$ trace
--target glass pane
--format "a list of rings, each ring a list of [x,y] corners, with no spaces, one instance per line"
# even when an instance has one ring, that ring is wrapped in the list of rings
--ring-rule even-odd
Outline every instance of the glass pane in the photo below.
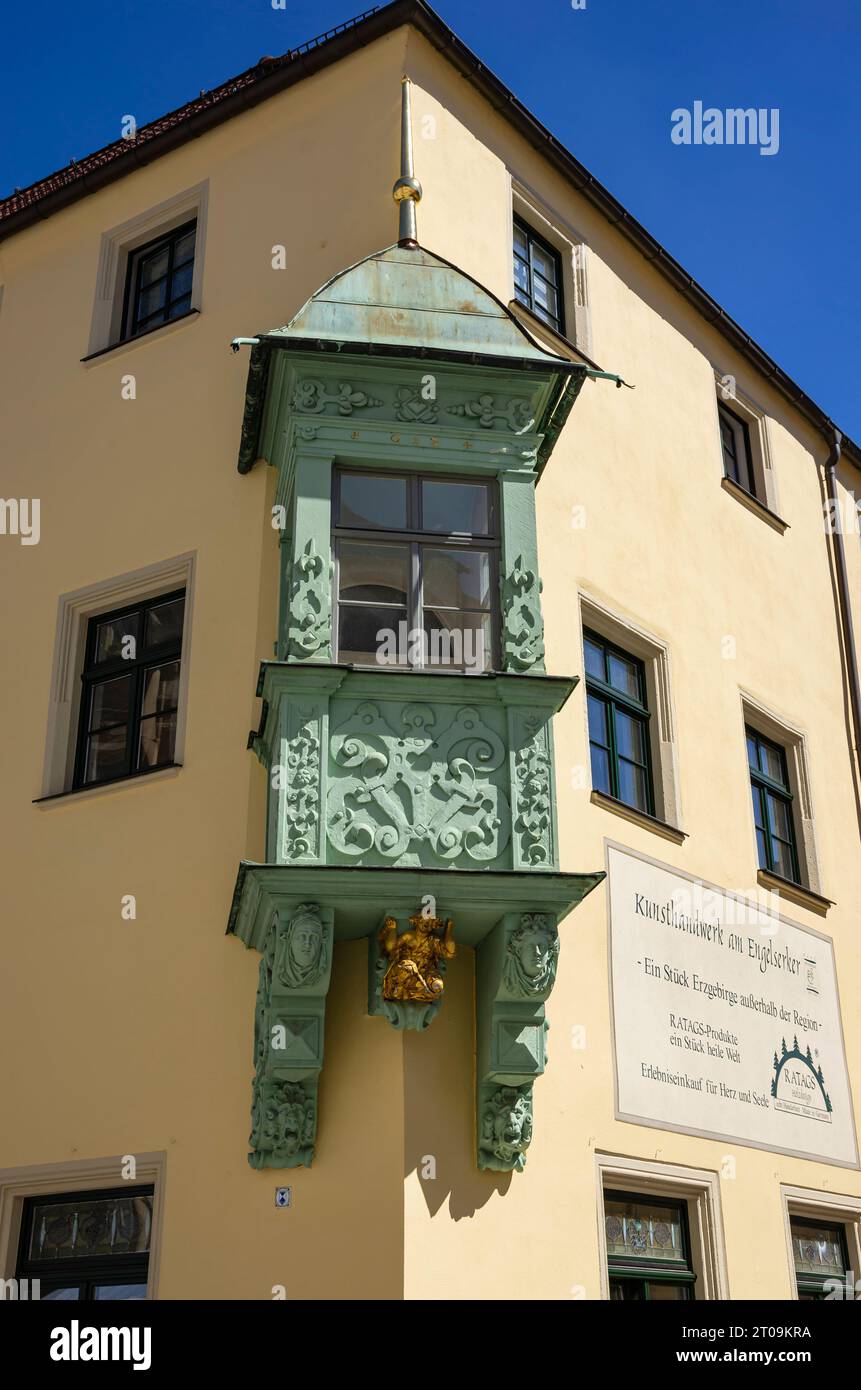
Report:
[[[795,880],[796,875],[791,847],[779,840],[772,838],[771,844],[774,864],[773,869],[775,873],[789,880]]]
[[[482,484],[450,482],[422,481],[422,529],[428,531],[485,535],[489,533],[490,514],[488,488]]]
[[[80,1289],[78,1286],[70,1287],[56,1288],[47,1292],[41,1289],[40,1296],[40,1301],[76,1301],[80,1300]]]
[[[770,826],[772,833],[784,841],[791,842],[793,838],[792,822],[790,809],[787,803],[770,793],[766,793]]]
[[[592,777],[593,788],[603,792],[608,795],[612,794],[610,775],[610,761],[608,751],[592,743],[590,746]]]
[[[768,863],[765,834],[762,829],[757,828],[756,833],[758,864],[761,869],[768,869]]]
[[[764,829],[762,814],[762,803],[761,796],[758,786],[752,786],[752,797],[754,820],[755,824],[758,829]]]
[[[763,742],[761,746],[762,759],[762,770],[774,781],[786,786],[786,777],[782,750]]]
[[[667,1283],[663,1281],[649,1281],[648,1285],[650,1301],[684,1301],[689,1299],[689,1286]]]
[[[521,291],[524,296],[528,298],[529,292],[529,277],[528,266],[522,261],[515,257],[514,264],[515,287]]]
[[[128,1284],[97,1285],[94,1290],[93,1296],[95,1300],[145,1300],[147,1289],[146,1283],[126,1283]]]
[[[171,642],[178,643],[182,638],[184,607],[184,598],[180,598],[152,608],[146,613],[145,636],[145,644],[147,648],[158,646]]]
[[[616,746],[619,755],[642,763],[646,763],[646,740],[643,722],[630,716],[621,710],[615,709],[615,724]]]
[[[393,665],[407,666],[410,647],[406,608],[384,608],[361,605],[339,607],[338,632],[338,661],[346,663]],[[420,638],[416,645],[421,648]]]
[[[340,478],[340,505],[339,524],[344,527],[398,529],[407,529],[407,481],[403,478],[349,474],[343,474]]]
[[[153,1194],[123,1196],[92,1200],[85,1196],[68,1202],[46,1203],[35,1207],[28,1259],[42,1261],[115,1254],[141,1253],[149,1251]]]
[[[410,552],[408,546],[384,545],[370,543],[341,541],[339,547],[339,593],[342,599],[404,605],[408,600]]]
[[[167,271],[169,254],[166,246],[142,258],[140,281],[141,287],[147,287],[154,281],[164,276]]]
[[[176,712],[142,719],[140,727],[138,767],[143,768],[159,766],[172,761],[175,747]]]
[[[196,228],[193,228],[180,237],[175,245],[174,256],[174,266],[178,266],[191,259],[194,255],[196,235]]]
[[[528,259],[528,245],[526,233],[522,227],[515,223],[513,231],[514,243],[515,249],[523,259]]]
[[[645,1285],[643,1281],[632,1279],[610,1279],[610,1301],[643,1301],[645,1297]]]
[[[176,300],[170,306],[168,317],[174,319],[190,309],[190,293]]]
[[[608,713],[606,703],[590,693],[587,698],[589,735],[592,740],[605,746],[609,746],[608,724],[607,719]]]
[[[792,1219],[791,1224],[793,1253],[795,1268],[798,1273],[840,1277],[845,1271],[841,1228],[814,1222],[802,1223]]]
[[[558,299],[556,291],[541,278],[537,276],[533,278],[533,294],[536,308],[544,311],[545,315],[554,320],[558,319]]]
[[[121,775],[126,771],[126,748],[127,726],[123,725],[108,731],[92,735],[88,741],[85,775],[85,782],[97,781]]]
[[[637,700],[641,698],[638,666],[635,662],[610,651],[609,656],[609,683],[616,689]]]
[[[131,675],[101,682],[93,686],[91,693],[89,729],[93,731],[106,726],[128,722],[129,700],[132,684]]]
[[[662,1260],[685,1260],[680,1207],[652,1202],[648,1199],[618,1199],[606,1195],[605,1200],[605,1225],[608,1256],[642,1257],[651,1261]]]
[[[170,294],[172,300],[190,293],[192,284],[193,264],[189,263],[175,272],[171,279]]]
[[[158,667],[151,668],[145,672],[141,714],[142,718],[175,709],[178,703],[178,689],[180,669],[180,661],[174,661]]]
[[[750,767],[755,770],[759,770],[758,753],[758,747],[756,739],[752,735],[747,734],[746,738],[748,759]]]
[[[604,658],[603,649],[587,638],[584,643],[586,674],[602,681],[605,681]]]
[[[446,549],[425,547],[423,551],[423,569],[424,603],[428,605],[456,608],[488,608],[490,603],[490,557],[487,551]]]
[[[489,615],[455,610],[443,611],[424,608],[424,661],[428,667],[445,667],[468,670],[474,672],[491,668],[491,636]]]
[[[619,757],[618,761],[619,799],[646,812],[650,810],[649,806],[647,777],[644,769]]]
[[[538,244],[533,241],[532,252],[533,268],[543,277],[553,285],[557,283],[556,267],[555,260]]]
[[[95,647],[95,660],[97,664],[107,660],[112,660],[123,657],[134,659],[136,652],[134,643],[130,643],[125,639],[132,638],[136,641],[139,634],[140,614],[137,612],[99,624],[97,628]]]
[[[138,300],[138,318],[143,319],[163,309],[166,293],[166,282],[162,281],[141,291]]]

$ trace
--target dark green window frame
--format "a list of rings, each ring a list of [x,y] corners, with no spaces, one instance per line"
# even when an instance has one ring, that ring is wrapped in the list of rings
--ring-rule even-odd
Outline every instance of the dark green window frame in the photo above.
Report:
[[[519,217],[514,217],[514,227],[525,240],[525,256],[518,246],[516,234],[514,241],[514,298],[561,335],[565,335],[562,261],[559,252]],[[551,311],[542,304],[540,291],[542,286],[551,293],[556,305],[556,313]],[[545,275],[536,265],[536,249],[549,263],[550,275]]]
[[[813,1218],[790,1216],[790,1229],[792,1237],[813,1239],[827,1232],[833,1237],[840,1248],[844,1272],[849,1269],[848,1249],[845,1226],[839,1222],[823,1222]],[[842,1280],[842,1276],[834,1273],[825,1273],[820,1276],[806,1271],[799,1271],[796,1265],[795,1275],[798,1298],[802,1301],[823,1301],[829,1298],[830,1290],[826,1290],[825,1285],[828,1281]]]
[[[653,1301],[652,1285],[658,1284],[679,1290],[680,1301],[694,1301],[696,1277],[692,1264],[687,1203],[683,1200],[659,1197],[646,1193],[640,1193],[606,1188],[604,1192],[605,1212],[607,1200],[629,1203],[641,1203],[652,1208],[664,1209],[678,1221],[684,1258],[677,1260],[658,1261],[648,1256],[608,1256],[608,1269],[610,1296],[611,1301]]]
[[[123,309],[123,339],[132,338],[189,313],[192,307],[193,271],[197,245],[196,218],[129,252]],[[160,304],[148,309],[145,297],[163,286]],[[148,274],[148,270],[163,254],[166,258],[164,269],[157,274]],[[182,245],[191,233],[195,234],[190,247]]]
[[[590,673],[586,662],[586,686],[593,787],[621,802],[654,816],[654,800],[649,725],[651,717],[647,702],[644,662],[588,628],[584,632],[584,647],[592,646],[600,651],[603,668],[603,677]],[[622,690],[612,682],[611,663],[614,656],[634,668],[637,676],[637,695]],[[623,741],[619,733],[622,718],[628,719],[639,728],[643,754],[642,759],[621,751]],[[623,763],[641,769],[644,794],[642,802],[624,794],[622,767]],[[599,705],[603,713],[604,739],[596,738],[592,717],[595,705]],[[599,750],[606,755],[607,785],[598,785],[605,782]]]
[[[799,867],[793,810],[793,797],[789,784],[785,749],[750,726],[745,726],[759,867],[792,882],[800,883]],[[778,833],[776,805],[784,808],[786,834]],[[768,753],[776,755],[779,771],[778,778],[768,771]],[[785,848],[789,859],[790,874],[784,871],[786,866],[779,847]]]
[[[52,1259],[33,1257],[30,1253],[36,1212],[47,1207],[119,1199],[154,1197],[154,1184],[134,1185],[127,1183],[123,1187],[73,1191],[26,1197],[24,1201],[15,1278],[39,1281],[40,1298],[76,1291],[76,1297],[56,1301],[106,1301],[96,1299],[96,1291],[111,1288],[126,1289],[130,1286],[147,1286],[151,1246],[140,1253],[109,1254]],[[128,1293],[120,1293],[120,1297],[129,1298]]]

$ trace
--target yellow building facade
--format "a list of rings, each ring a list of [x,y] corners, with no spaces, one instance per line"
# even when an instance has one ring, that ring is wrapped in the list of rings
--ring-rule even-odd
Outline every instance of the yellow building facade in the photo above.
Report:
[[[3,982],[0,1249],[3,1277],[52,1277],[33,1252],[51,1199],[152,1188],[144,1263],[123,1267],[126,1280],[160,1299],[598,1299],[693,1288],[696,1299],[793,1299],[823,1276],[861,1270],[861,1189],[852,1106],[860,1105],[861,991],[858,715],[846,623],[861,637],[861,560],[855,514],[861,456],[847,440],[834,468],[843,538],[825,525],[831,437],[717,307],[710,315],[658,244],[654,255],[584,187],[536,123],[504,111],[464,50],[421,6],[396,6],[294,58],[262,63],[243,86],[172,126],[86,176],[6,209],[0,253],[5,533],[0,539],[7,660],[2,696],[7,743],[2,795],[7,966]],[[559,869],[565,874],[607,874],[561,922],[546,1071],[534,1084],[534,1132],[522,1172],[479,1169],[476,1156],[476,951],[463,941],[448,966],[440,1015],[426,1031],[393,1028],[368,1010],[368,947],[364,938],[334,939],[313,1164],[281,1169],[246,1162],[259,954],[225,933],[240,861],[266,862],[268,773],[247,746],[263,715],[254,684],[279,635],[278,471],[264,463],[237,471],[250,350],[230,343],[288,323],[323,284],[397,240],[391,185],[401,166],[401,77],[410,77],[419,245],[486,289],[543,352],[590,370],[534,489],[547,673],[580,679],[553,720]],[[107,752],[81,750],[81,702],[99,616],[163,610],[180,593],[184,619],[159,651],[176,713],[141,738],[141,762],[121,777]],[[669,1015],[712,1027],[718,1076],[735,1065],[744,1094],[708,1108],[697,1051],[680,1050],[677,1081],[651,1085],[643,1067],[668,1072]],[[649,921],[657,978],[642,963],[643,902],[682,904],[688,891],[706,925],[736,903],[742,943]],[[144,249],[170,244],[178,312],[168,321],[146,319]],[[621,728],[639,702],[649,788],[643,795]],[[751,990],[751,969],[783,1016],[726,999]],[[783,1040],[810,1104],[780,1089]],[[182,280],[180,231],[195,227],[193,266]],[[640,687],[621,692],[612,673],[625,658]],[[410,423],[422,472],[431,431]],[[725,992],[694,991],[695,975]]]

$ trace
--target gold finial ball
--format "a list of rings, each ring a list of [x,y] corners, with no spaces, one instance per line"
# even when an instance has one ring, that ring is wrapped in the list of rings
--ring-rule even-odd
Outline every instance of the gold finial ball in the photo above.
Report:
[[[392,192],[395,202],[399,203],[405,200],[420,201],[422,197],[422,190],[420,182],[416,178],[409,176],[402,176],[395,182]]]

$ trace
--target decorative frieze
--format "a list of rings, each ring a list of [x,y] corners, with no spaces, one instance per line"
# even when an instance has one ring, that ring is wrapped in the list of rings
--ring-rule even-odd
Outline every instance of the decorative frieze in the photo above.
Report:
[[[521,398],[502,399],[485,392],[472,401],[451,404],[446,407],[447,413],[476,421],[481,428],[490,429],[494,427],[497,421],[501,421],[508,429],[516,433],[524,433],[535,427],[534,412],[531,408],[529,401]]]
[[[360,389],[356,389],[349,383],[338,383],[334,390],[328,392],[323,380],[316,378],[306,378],[297,382],[293,397],[293,409],[298,413],[307,413],[318,414],[323,413],[328,405],[333,405],[339,415],[348,416],[358,409],[381,406],[383,402],[381,398],[375,397]]]

